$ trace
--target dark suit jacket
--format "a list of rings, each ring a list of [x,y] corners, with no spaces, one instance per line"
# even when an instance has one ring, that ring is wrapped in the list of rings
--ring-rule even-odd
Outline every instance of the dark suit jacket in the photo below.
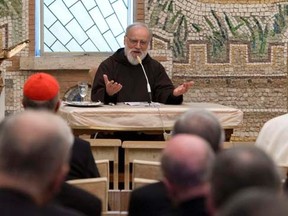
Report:
[[[97,197],[83,190],[71,185],[67,183],[64,183],[61,188],[61,192],[56,196],[55,202],[61,205],[83,213],[86,215],[91,216],[101,216],[102,207],[102,203],[100,199]]]
[[[91,150],[90,143],[82,139],[75,137],[73,146],[72,147],[72,153],[70,163],[70,170],[66,178],[67,180],[78,179],[100,177],[99,172],[96,166],[94,158]],[[61,188],[60,192],[56,197],[55,201],[61,205],[79,211],[88,215],[94,216],[101,215],[102,206],[99,198],[83,190],[71,185],[64,183]]]
[[[3,216],[12,216],[16,215],[27,216],[61,216],[65,215],[70,216],[83,216],[83,214],[73,211],[69,209],[66,209],[55,204],[49,204],[43,207],[40,207],[36,205],[29,195],[23,193],[19,191],[12,189],[5,188],[1,188],[0,191],[0,215]]]
[[[173,205],[171,201],[168,196],[168,193],[163,182],[156,182],[158,183],[149,184],[145,186],[136,189],[131,193],[128,212],[128,216],[191,216],[189,215],[197,216],[209,216],[209,213],[207,209],[206,202],[206,197],[196,197],[179,204],[178,206]]]
[[[206,198],[202,196],[198,197],[195,197],[188,200],[184,202],[179,204],[179,206],[175,207],[174,208],[172,212],[171,210],[171,214],[160,215],[163,216],[192,216],[190,215],[197,216],[210,216],[210,214],[207,208]]]
[[[67,180],[86,178],[90,178],[99,177],[100,175],[95,163],[94,157],[93,157],[90,145],[90,143],[84,140],[77,137],[75,137],[74,142],[72,149],[72,154],[70,164],[70,170],[67,176]]]
[[[129,204],[128,215],[131,216],[154,216],[165,215],[165,212],[169,212],[172,205],[172,204],[168,196],[165,186],[163,182],[156,182],[158,183],[149,184],[142,187],[136,189],[132,191],[130,198]]]

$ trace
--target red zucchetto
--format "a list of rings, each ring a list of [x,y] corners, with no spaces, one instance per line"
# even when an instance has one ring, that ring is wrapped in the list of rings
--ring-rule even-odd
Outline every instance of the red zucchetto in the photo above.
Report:
[[[59,92],[60,87],[58,81],[52,76],[48,74],[44,73],[40,72],[42,73],[37,73],[30,76],[27,80],[24,85],[23,91],[23,95],[32,100],[35,100],[44,101],[53,99]]]

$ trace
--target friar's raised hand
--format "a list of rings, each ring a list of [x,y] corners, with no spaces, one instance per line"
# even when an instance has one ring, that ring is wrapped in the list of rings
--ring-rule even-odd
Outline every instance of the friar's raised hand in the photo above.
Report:
[[[117,93],[122,89],[122,85],[119,83],[113,81],[115,80],[109,80],[107,75],[105,74],[103,74],[103,78],[105,83],[106,89],[107,94],[110,96],[111,96]]]
[[[190,82],[185,82],[177,87],[177,88],[174,89],[173,94],[175,96],[179,96],[184,94],[192,87],[194,83],[193,81],[188,81]]]

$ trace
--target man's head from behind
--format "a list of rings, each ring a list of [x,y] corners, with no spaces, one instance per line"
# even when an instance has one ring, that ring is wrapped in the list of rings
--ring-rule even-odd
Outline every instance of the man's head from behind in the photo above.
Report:
[[[266,153],[254,146],[249,147],[239,147],[222,151],[217,156],[214,164],[212,168],[211,181],[212,205],[216,210],[220,208],[234,195],[241,190],[253,187],[268,189],[276,191],[279,191],[281,187],[281,183],[279,174],[275,165],[270,157]]]
[[[288,204],[287,206],[288,201],[287,197],[282,194],[270,190],[255,188],[250,188],[241,191],[235,195],[217,212],[217,216],[277,216],[288,216]]]
[[[39,203],[43,203],[58,190],[59,186],[63,181],[69,168],[70,150],[74,139],[71,130],[65,121],[55,114],[45,111],[36,111],[28,110],[17,114],[9,116],[2,121],[0,125],[0,186],[17,189],[25,192],[29,194]]]
[[[214,154],[211,149],[209,145],[205,140],[200,137],[193,135],[181,134],[173,137],[168,141],[163,153],[161,161],[161,167],[163,172],[164,180],[165,185],[166,185],[171,196],[176,202],[180,202],[185,200],[195,195],[203,195],[206,191],[208,177],[210,173],[210,169],[214,158]]]
[[[210,145],[214,151],[215,152],[217,153],[221,148],[225,139],[225,136],[224,131],[220,123],[216,117],[210,112],[206,110],[197,110],[191,109],[185,113],[178,119],[174,125],[173,130],[172,129],[173,136],[177,134],[190,134],[199,136],[206,140]]]
[[[27,108],[32,109],[45,109],[56,112],[58,109],[60,104],[59,95],[59,89],[60,89],[58,81],[52,76],[46,73],[37,73],[30,76],[25,83],[23,89],[23,98],[22,103],[25,109]]]

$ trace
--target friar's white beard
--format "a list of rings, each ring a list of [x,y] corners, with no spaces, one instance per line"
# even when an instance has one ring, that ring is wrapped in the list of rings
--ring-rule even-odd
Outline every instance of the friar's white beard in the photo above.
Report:
[[[140,51],[139,50],[129,49],[125,47],[124,50],[126,56],[128,60],[132,65],[136,65],[140,63],[139,62],[137,59],[137,56],[134,57],[132,53],[134,52],[140,52],[139,54],[141,55],[138,55],[142,61],[145,58],[148,52],[147,50],[145,51],[140,50]]]

